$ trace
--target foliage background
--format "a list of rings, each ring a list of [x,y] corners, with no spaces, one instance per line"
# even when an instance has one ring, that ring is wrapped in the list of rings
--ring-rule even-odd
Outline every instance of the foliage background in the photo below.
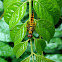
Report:
[[[2,19],[0,21],[0,62],[19,62],[25,58],[25,57],[29,56],[31,51],[30,46],[30,44],[28,44],[28,47],[24,54],[19,58],[17,60],[13,52],[13,46],[14,46],[13,42],[10,37],[9,27],[5,21],[4,22],[4,17],[2,17]],[[45,49],[44,52],[45,57],[46,57],[50,59],[55,60],[57,62],[62,62],[62,18],[61,16],[59,20],[59,21],[55,26],[55,32],[54,36],[49,43],[49,45],[48,43]],[[0,16],[3,14],[4,10],[3,4],[3,0],[0,0]],[[23,19],[22,20],[21,24],[25,22],[28,18],[28,11],[29,11],[27,6],[27,11]],[[35,32],[32,34],[36,37],[40,36]],[[35,50],[34,41],[33,43],[33,49],[35,53],[36,51]],[[24,41],[28,38],[26,37],[22,40]],[[62,17],[62,6],[61,8],[61,15]],[[60,1],[58,0],[57,0],[58,2]],[[25,0],[21,0],[23,1]],[[61,6],[61,5],[60,4],[60,6]],[[34,58],[35,58],[35,57],[34,56]]]

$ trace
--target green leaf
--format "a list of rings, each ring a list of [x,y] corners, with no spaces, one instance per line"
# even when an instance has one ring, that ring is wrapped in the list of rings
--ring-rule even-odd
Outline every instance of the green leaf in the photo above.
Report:
[[[49,42],[45,48],[44,52],[47,53],[57,53],[59,49],[60,50],[62,47],[61,48],[62,42],[60,38],[53,38],[50,40],[50,44]]]
[[[52,55],[46,55],[45,57],[55,61],[58,62],[62,62],[62,54],[54,54]]]
[[[27,31],[27,27],[25,26],[27,26],[27,22],[26,21],[23,25],[19,26],[14,26],[16,27],[12,30],[14,31],[11,31],[11,34],[10,32],[12,39],[14,39],[14,45],[15,45],[21,42],[25,36]],[[20,29],[19,30],[19,28],[20,28]]]
[[[22,23],[21,25],[17,25],[13,28],[14,29],[10,31],[10,35],[12,40],[14,41],[14,39],[17,33],[21,28],[23,25]]]
[[[10,33],[9,27],[8,24],[4,21],[0,20],[0,41],[9,42],[11,42]]]
[[[21,61],[22,62],[30,62],[30,56]]]
[[[6,8],[8,7],[15,2],[16,2],[21,0],[4,0],[4,10],[8,9]]]
[[[0,12],[3,11],[3,3],[4,2],[0,1]]]
[[[36,11],[37,15],[39,14],[39,16],[42,19],[43,16],[44,16],[44,19],[48,19],[50,21],[52,20],[52,17],[53,17],[53,20],[54,20],[54,24],[57,24],[57,22],[59,21],[59,17],[60,17],[60,8],[56,0],[52,0],[52,1],[51,0],[35,0],[36,2],[34,2],[35,5],[34,5],[35,11]],[[36,6],[36,4],[40,6]],[[41,10],[41,9],[43,9]],[[48,14],[50,14],[48,15]],[[51,16],[53,16],[51,17]],[[36,6],[36,7],[35,6]],[[39,9],[38,9],[39,8]],[[50,16],[49,16],[50,15]]]
[[[56,43],[58,46],[62,44],[62,42],[60,38],[52,38],[50,41],[50,43]]]
[[[18,58],[24,53],[27,48],[28,43],[28,39],[27,41],[23,42],[20,43],[15,46],[14,46],[13,50],[16,55],[16,58]]]
[[[21,2],[24,2],[28,0],[26,0],[21,0]]]
[[[14,55],[13,50],[13,48],[8,45],[4,44],[6,43],[0,42],[0,56],[7,56],[8,57]]]
[[[38,20],[36,26],[36,28],[35,28],[38,34],[42,37],[43,37],[44,40],[48,41],[53,37],[55,30],[54,25],[48,21],[44,20]]]
[[[62,6],[61,8],[61,17],[62,15]]]
[[[5,21],[9,24],[10,29],[13,29],[18,22],[22,19],[26,11],[27,4],[25,3],[27,2],[21,3],[23,2],[15,2],[17,3],[13,3],[13,4],[9,6],[5,12],[4,17]]]
[[[55,32],[54,37],[62,37],[62,30],[56,29],[55,28]]]
[[[40,2],[36,1],[34,1],[33,6],[35,11],[37,15],[40,19],[44,19],[48,21],[53,22],[53,18],[52,17],[48,12],[48,11]]]
[[[49,59],[44,57],[45,56],[37,55],[35,53],[36,58],[36,62],[56,62],[54,61],[53,61]]]
[[[62,37],[62,24],[57,28],[56,27],[55,32],[54,37]]]
[[[39,37],[39,34],[38,33],[34,31],[33,34],[34,37]]]
[[[61,8],[62,6],[62,0],[57,0],[57,4],[58,3]]]
[[[42,39],[35,39],[35,45],[37,52],[37,53],[42,54],[42,52],[46,46],[46,44],[44,40]]]
[[[28,45],[26,52],[31,53],[31,46],[29,42]],[[33,52],[37,51],[35,49],[35,47],[34,42],[32,42]]]
[[[47,44],[47,46],[45,48],[44,52],[47,53],[57,53],[57,49],[58,45],[55,43],[51,43]]]
[[[1,58],[0,57],[0,62],[7,62],[5,59]]]
[[[47,44],[47,45],[45,49],[50,49],[48,50],[53,49],[57,47],[57,44],[55,43],[51,43]]]

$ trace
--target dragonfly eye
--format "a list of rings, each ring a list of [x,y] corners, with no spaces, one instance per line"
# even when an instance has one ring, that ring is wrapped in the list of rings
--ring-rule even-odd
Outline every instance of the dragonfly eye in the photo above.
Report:
[[[32,38],[32,34],[28,34],[28,38]]]

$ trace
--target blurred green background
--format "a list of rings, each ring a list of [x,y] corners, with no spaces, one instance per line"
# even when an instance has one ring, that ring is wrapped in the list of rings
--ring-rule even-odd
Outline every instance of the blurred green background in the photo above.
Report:
[[[10,37],[10,33],[8,24],[5,22],[4,17],[2,17],[0,21],[0,62],[19,62],[25,58],[25,57],[29,56],[31,52],[30,47],[30,43],[28,43],[28,47],[24,54],[19,58],[17,60],[13,52],[13,46],[14,46],[13,42]],[[46,57],[53,60],[57,62],[62,62],[62,18],[61,16],[58,23],[58,24],[55,25],[55,32],[54,36],[47,45],[44,51],[44,53],[45,57]],[[25,14],[25,15],[21,21],[21,24],[25,22],[28,18],[29,11],[28,6],[28,2],[27,5],[27,10]],[[4,11],[3,0],[0,0],[0,17],[1,17]],[[38,37],[40,36],[35,32],[34,31],[33,36],[37,38]],[[36,54],[36,52],[34,42],[33,43],[33,49]],[[28,39],[26,35],[25,38],[22,40],[24,41]],[[61,15],[62,17],[62,6],[61,8]],[[26,0],[22,0],[20,1],[24,1]],[[35,17],[36,19],[36,16]],[[34,56],[34,58],[35,58],[35,57]],[[32,62],[32,61],[31,60],[31,62]]]

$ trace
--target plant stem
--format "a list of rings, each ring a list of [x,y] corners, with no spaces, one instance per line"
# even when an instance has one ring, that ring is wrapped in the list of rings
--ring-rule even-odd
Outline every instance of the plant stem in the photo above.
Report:
[[[33,52],[32,45],[32,41],[30,40],[31,49],[31,53],[33,62],[34,62]]]
[[[29,22],[31,19],[31,0],[29,0]]]
[[[31,19],[31,0],[29,0],[29,22]],[[33,51],[32,47],[32,43],[31,39],[30,39],[31,51],[31,53],[33,61],[34,62]]]

